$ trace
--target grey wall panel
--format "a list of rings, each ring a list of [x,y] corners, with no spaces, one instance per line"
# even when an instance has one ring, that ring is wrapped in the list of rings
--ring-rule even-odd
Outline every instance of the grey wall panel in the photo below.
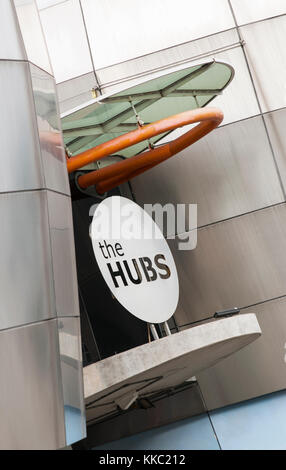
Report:
[[[286,249],[286,205],[285,204],[265,209],[198,230],[198,244],[196,249],[191,251],[178,251],[175,239],[169,241],[174,255],[179,274],[180,290],[180,301],[175,316],[178,324],[183,325],[206,317],[218,310],[226,309],[234,306],[244,307],[286,294],[286,266],[283,254]]]
[[[214,55],[214,58],[219,61],[224,61],[232,65],[235,71],[235,75],[233,80],[223,93],[222,95],[217,96],[215,100],[211,103],[211,106],[216,106],[223,110],[224,116],[223,124],[226,124],[259,114],[259,108],[252,84],[251,79],[244,55],[241,47],[237,47],[232,49],[221,52]],[[243,99],[237,98],[243,96]]]
[[[32,63],[37,65],[51,74],[53,74],[51,65],[41,24],[37,6],[35,0],[10,0],[15,3],[16,12],[28,60]]]
[[[57,4],[61,3],[63,1],[61,0],[36,0],[37,5],[39,10],[41,11],[43,9],[48,8]]]
[[[164,205],[167,203],[198,204],[198,224],[201,226],[248,212],[283,201],[283,197],[264,126],[261,116],[220,128],[205,138],[158,167],[133,180],[132,185],[138,203],[142,204],[146,203],[151,204],[158,202]]]
[[[96,83],[95,76],[93,72],[64,82],[57,85],[57,90],[59,101],[60,112],[62,113],[66,112],[91,100],[92,98],[92,89],[96,87]]]
[[[31,326],[0,332],[0,369],[1,383],[0,388],[1,392],[0,409],[1,418],[0,423],[0,449],[54,449],[65,446],[65,434],[59,356],[57,322],[54,320]]]
[[[239,25],[256,21],[282,14],[286,14],[286,5],[285,0],[231,0],[231,2],[235,15],[237,21]]]
[[[30,85],[29,66],[25,63],[18,62],[0,61],[0,86],[1,90],[0,101],[0,107],[2,111],[0,117],[1,152],[0,167],[0,192],[30,189],[40,188],[44,187],[43,173],[40,161],[40,154],[34,109],[33,98]]]
[[[285,45],[286,23],[286,15],[246,26],[240,28],[242,36],[246,43],[245,49],[263,112],[278,109],[286,105],[286,94],[285,90],[286,70],[286,54]]]
[[[228,405],[286,388],[285,360],[286,348],[286,318],[285,314],[286,304],[286,298],[268,302],[243,310],[243,312],[252,312],[256,313],[262,332],[262,336],[256,341],[231,357],[226,359],[219,364],[198,374],[197,378],[201,388],[208,409],[212,409]]]
[[[58,316],[75,316],[79,315],[79,305],[76,266],[74,241],[73,224],[71,209],[71,202],[69,197],[56,193],[47,191],[49,213],[50,231],[52,249],[53,271],[56,300],[56,310]]]
[[[47,8],[40,10],[40,15],[46,40],[54,71],[56,81],[61,82],[87,73],[93,70],[88,41],[81,12],[81,8],[79,0],[71,0],[67,1],[53,2],[52,8]]]
[[[227,0],[202,0],[195,5],[188,0],[180,0],[180,8],[175,8],[172,0],[158,0],[154,2],[135,3],[131,0],[118,1],[108,0],[104,2],[97,0],[81,0],[94,62],[96,68],[100,68],[149,53],[153,51],[172,46],[187,41],[229,29],[235,26]],[[96,28],[94,25],[96,20]]]
[[[23,45],[19,26],[18,25],[17,18],[12,0],[2,0],[0,3],[0,59],[5,59],[24,60],[26,57],[26,53]]]
[[[9,328],[50,318],[55,315],[55,305],[48,221],[46,194],[42,192],[25,192],[25,193],[0,194],[0,218],[1,222],[0,241],[2,248],[0,258],[1,313],[0,318],[0,329]]]
[[[163,69],[177,64],[196,59],[201,56],[209,54],[213,55],[214,51],[238,44],[239,39],[236,29],[232,29],[227,31],[208,36],[200,39],[191,41],[178,45],[173,45],[169,48],[140,57],[135,57],[127,61],[96,70],[105,92],[109,92],[114,91],[121,87],[120,82],[127,81],[128,86],[134,86],[138,80],[136,77],[143,75],[153,70],[154,72],[159,69]]]
[[[286,135],[285,131],[286,125],[286,108],[281,110],[269,113],[264,116],[266,125],[268,130],[274,152],[282,182],[283,182],[284,190],[286,190]]]
[[[57,191],[62,192],[66,194],[70,194],[69,184],[64,147],[61,131],[61,126],[58,109],[54,80],[51,76],[34,65],[30,65],[33,93],[37,118],[39,135],[45,179],[45,187]]]
[[[83,396],[82,358],[81,349],[81,345],[80,322],[79,318],[60,318],[58,321],[61,371],[63,390],[63,395],[65,415],[66,445],[69,445],[74,442],[82,440],[86,437],[85,408]]]

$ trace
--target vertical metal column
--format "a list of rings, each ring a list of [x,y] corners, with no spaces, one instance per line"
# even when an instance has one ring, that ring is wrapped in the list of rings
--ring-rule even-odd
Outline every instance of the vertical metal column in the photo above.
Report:
[[[2,384],[0,398],[0,449],[54,449],[66,446],[85,437],[85,428],[78,298],[69,185],[63,148],[55,85],[35,2],[31,0],[0,0],[0,101],[1,105],[0,126],[0,241],[1,245],[0,264],[0,379]]]

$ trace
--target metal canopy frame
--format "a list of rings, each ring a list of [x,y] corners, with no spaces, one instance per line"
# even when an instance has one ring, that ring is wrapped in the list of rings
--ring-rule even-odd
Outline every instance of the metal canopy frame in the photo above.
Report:
[[[197,141],[206,135],[218,126],[223,121],[223,113],[217,108],[200,108],[175,115],[145,126],[140,126],[135,130],[104,143],[73,158],[69,159],[67,163],[69,172],[72,172],[93,161],[99,160],[106,156],[110,155],[138,143],[167,131],[168,132],[180,127],[190,124],[199,123],[198,125],[171,142],[156,148],[150,148],[149,152],[145,152],[107,167],[89,173],[85,175],[79,175],[77,182],[80,188],[85,189],[96,184],[96,188],[100,195],[104,193],[163,162]]]
[[[111,95],[103,95],[88,103],[83,106],[66,113],[62,116],[63,132],[66,145],[71,155],[96,145],[98,139],[102,140],[103,135],[110,133],[119,135],[136,129],[138,124],[137,122],[125,122],[134,116],[134,102],[138,114],[163,98],[175,98],[190,97],[211,96],[205,105],[214,99],[217,95],[221,95],[224,89],[231,81],[234,75],[232,67],[224,63],[213,60],[209,62],[201,64],[192,64],[190,68],[195,69],[164,87],[150,91],[136,92],[136,87],[129,88],[130,94],[126,89]],[[211,69],[216,64],[224,65],[230,69],[230,75],[229,79],[222,88],[207,89],[203,88],[193,88],[179,89]],[[120,112],[100,123],[94,123],[94,117],[90,114],[95,111],[97,107],[103,105],[108,107],[120,103],[130,104],[128,108]],[[189,70],[190,66],[188,67],[184,66],[172,73],[176,74],[178,71]],[[161,76],[153,79],[154,83],[158,78],[171,76],[171,73],[166,73]],[[156,138],[153,143],[159,142],[163,135]],[[148,147],[148,142],[145,147],[139,149],[139,153]],[[152,84],[152,80],[143,83]],[[141,82],[137,87],[143,87]]]

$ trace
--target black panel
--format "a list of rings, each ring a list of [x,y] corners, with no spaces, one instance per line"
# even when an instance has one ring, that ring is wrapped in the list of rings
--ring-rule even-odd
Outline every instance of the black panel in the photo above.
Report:
[[[86,197],[72,188],[73,210],[74,227],[77,269],[82,318],[81,318],[83,334],[84,352],[85,363],[94,362],[99,358],[103,359],[115,354],[135,347],[148,342],[147,324],[133,316],[123,307],[119,303],[112,295],[107,286],[99,270],[93,251],[92,244],[89,234],[89,229],[92,219],[88,214],[92,205],[100,202],[100,200],[93,197]],[[88,345],[93,335],[96,344],[93,351],[98,350],[100,356],[92,354]],[[109,195],[119,195],[119,191],[111,191]],[[88,335],[86,334],[91,326],[92,332]]]

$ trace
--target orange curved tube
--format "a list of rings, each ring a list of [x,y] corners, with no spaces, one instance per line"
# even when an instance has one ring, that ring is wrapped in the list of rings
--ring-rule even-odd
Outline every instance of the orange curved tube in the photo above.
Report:
[[[217,127],[223,121],[223,112],[216,108],[205,108],[188,111],[178,114],[147,125],[111,140],[68,160],[67,163],[69,173],[90,163],[129,147],[147,139],[189,124],[199,123],[197,126],[173,141],[164,145],[135,156],[104,168],[82,175],[78,179],[78,183],[81,188],[86,188],[92,185],[96,185],[97,191],[102,193],[115,187],[166,160],[200,139]]]

